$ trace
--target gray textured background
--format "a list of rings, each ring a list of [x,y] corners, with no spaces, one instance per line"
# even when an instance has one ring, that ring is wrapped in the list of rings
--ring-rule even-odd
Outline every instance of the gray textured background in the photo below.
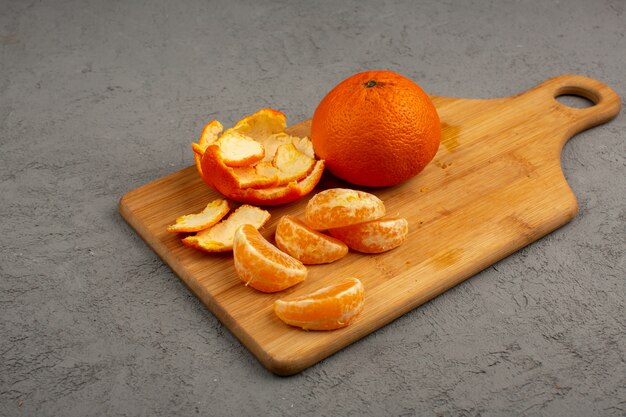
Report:
[[[215,117],[226,125],[264,106],[282,109],[293,122],[309,117],[324,94],[342,79],[360,70],[386,68],[413,78],[431,94],[481,98],[513,95],[561,73],[579,73],[602,81],[626,95],[626,3],[622,0],[490,1],[240,2],[166,1],[0,1],[0,415],[212,415],[416,415],[453,416],[542,415],[559,416],[626,416],[625,116],[577,136],[566,145],[562,158],[564,172],[580,203],[580,213],[570,224],[488,269],[463,284],[295,377],[283,378],[269,374],[193,296],[121,219],[115,207],[121,194],[193,163],[190,146],[205,122]]]

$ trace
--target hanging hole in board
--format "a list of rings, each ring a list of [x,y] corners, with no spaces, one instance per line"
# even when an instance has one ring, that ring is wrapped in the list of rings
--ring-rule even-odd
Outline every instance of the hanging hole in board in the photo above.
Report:
[[[574,108],[587,108],[596,104],[593,101],[585,97],[579,95],[571,94],[563,94],[555,97],[558,102],[566,106]]]
[[[561,104],[569,107],[581,109],[591,107],[598,103],[600,100],[598,93],[590,89],[574,86],[566,86],[558,89],[555,93],[554,98]]]

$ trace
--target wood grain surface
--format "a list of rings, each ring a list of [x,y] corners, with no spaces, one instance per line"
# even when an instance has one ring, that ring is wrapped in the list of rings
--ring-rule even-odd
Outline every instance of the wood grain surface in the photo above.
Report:
[[[598,81],[578,75],[562,75],[551,79],[524,93],[511,97],[485,100],[432,96],[442,121],[442,143],[434,160],[416,177],[396,187],[373,189],[350,186],[326,173],[315,191],[337,186],[363,189],[379,196],[385,202],[388,214],[406,217],[409,223],[409,238],[403,246],[384,254],[366,255],[353,252],[333,264],[309,267],[309,276],[305,282],[278,294],[264,294],[244,286],[236,275],[231,254],[206,254],[184,246],[177,235],[166,232],[165,227],[181,215],[198,211],[218,195],[203,183],[192,166],[131,191],[121,198],[119,208],[123,217],[222,323],[271,371],[283,375],[297,373],[372,332],[571,220],[577,214],[577,202],[561,171],[560,154],[563,146],[574,134],[612,119],[620,112],[620,99],[614,91]],[[354,323],[343,329],[327,332],[304,331],[284,325],[272,312],[272,303],[278,298],[306,293],[349,276],[361,278],[366,290],[365,309]],[[284,214],[303,215],[308,197],[283,207],[269,208],[272,217],[262,232],[271,241],[277,220]],[[590,108],[573,108],[559,103],[555,98],[567,94],[582,96],[595,103]],[[308,135],[310,120],[289,128],[292,132]]]

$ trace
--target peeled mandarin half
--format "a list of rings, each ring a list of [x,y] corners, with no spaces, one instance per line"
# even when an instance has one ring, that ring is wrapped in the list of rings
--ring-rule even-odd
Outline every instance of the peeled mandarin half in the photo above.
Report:
[[[328,231],[331,235],[347,244],[351,249],[365,253],[380,253],[388,251],[399,246],[407,239],[408,231],[408,222],[405,218],[390,217],[339,228],[329,229]]]
[[[197,232],[209,228],[218,222],[229,212],[230,208],[228,202],[223,199],[217,199],[210,202],[200,213],[185,215],[176,219],[175,224],[168,226],[167,230],[168,232],[177,233],[186,232],[184,233]]]
[[[342,258],[348,253],[348,249],[347,245],[339,240],[321,233],[312,229],[295,217],[287,215],[281,218],[277,224],[275,236],[276,243],[279,248],[305,264],[319,264],[330,263]]]
[[[299,297],[285,300],[277,300],[274,304],[274,312],[285,323],[307,330],[330,330],[342,328],[351,323],[363,309],[364,301],[364,288],[360,280],[356,278],[350,278],[343,282],[329,286]]]
[[[240,226],[246,224],[256,229],[261,227],[270,219],[270,213],[257,207],[248,205],[242,205],[226,219],[207,229],[201,231],[195,235],[187,237],[181,240],[186,245],[207,252],[226,252],[233,249],[233,243],[235,232]]]
[[[305,210],[305,219],[308,226],[314,229],[321,230],[346,226],[379,218],[385,216],[385,207],[383,203],[379,198],[372,194],[361,191],[341,188],[328,189],[317,194],[310,199]]]
[[[250,225],[243,225],[237,229],[234,240],[233,252],[235,269],[239,277],[246,285],[262,292],[271,293],[283,290],[297,284],[306,278],[308,271],[306,267],[298,260],[281,251],[266,240],[257,229]]]

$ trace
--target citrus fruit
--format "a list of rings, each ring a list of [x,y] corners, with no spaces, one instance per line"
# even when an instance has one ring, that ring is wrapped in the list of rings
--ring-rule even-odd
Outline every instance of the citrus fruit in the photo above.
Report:
[[[263,109],[241,120],[233,127],[221,133],[223,127],[217,122],[211,122],[204,130],[199,142],[192,145],[197,168],[202,179],[213,188],[232,200],[251,204],[266,205],[276,205],[293,201],[309,193],[319,181],[325,165],[322,161],[316,160],[311,141],[306,137],[291,136],[285,132],[286,122],[285,114],[271,109]],[[259,193],[253,190],[264,190]]]
[[[168,232],[178,233],[185,232],[197,232],[209,228],[218,222],[229,212],[230,208],[228,202],[222,199],[216,199],[207,204],[207,205],[200,213],[185,215],[180,217],[175,220],[175,223],[167,227]]]
[[[207,252],[226,252],[233,249],[233,241],[235,233],[239,226],[244,224],[248,224],[257,229],[263,226],[270,219],[270,213],[257,207],[248,205],[242,205],[227,218],[207,229],[202,230],[195,235],[189,236],[181,240],[185,245]]]
[[[296,217],[285,215],[279,221],[276,227],[275,238],[277,247],[305,264],[321,264],[333,262],[343,257],[348,253],[348,249],[347,245],[339,240],[311,229]]]
[[[280,291],[290,287],[304,280],[308,272],[307,268],[298,260],[281,251],[266,240],[255,227],[247,224],[239,227],[235,234],[233,250],[235,269],[240,279],[247,285],[260,291],[268,293]]]
[[[274,304],[274,312],[281,320],[290,325],[300,327],[306,330],[332,330],[347,326],[362,311],[364,303],[364,288],[360,280],[356,278],[350,278],[343,282],[325,287],[309,294],[286,300],[277,300]]]
[[[331,90],[322,100],[315,111],[312,121],[311,136],[314,149],[319,158],[325,160],[326,166],[335,176],[355,184],[369,186],[388,186],[400,183],[419,173],[434,157],[440,144],[441,128],[439,117],[435,108],[428,96],[417,84],[401,75],[388,71],[367,71],[350,76]]]
[[[342,188],[332,188],[318,193],[311,198],[307,204],[305,211],[305,219],[308,226],[314,229],[321,230],[346,226],[379,218],[385,216],[385,207],[383,202],[379,198],[372,194],[361,191]]]
[[[348,245],[351,249],[365,253],[381,253],[395,248],[399,246],[407,239],[408,231],[408,223],[406,219],[395,217],[390,217],[338,228],[327,230],[331,235]]]

